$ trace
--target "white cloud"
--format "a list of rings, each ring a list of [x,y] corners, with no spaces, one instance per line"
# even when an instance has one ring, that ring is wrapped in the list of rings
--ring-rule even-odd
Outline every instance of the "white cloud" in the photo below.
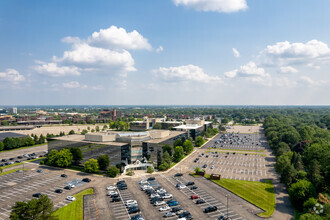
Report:
[[[173,82],[178,81],[191,81],[207,83],[219,82],[223,82],[221,78],[217,76],[211,76],[205,73],[202,68],[199,67],[194,65],[188,64],[190,65],[182,66],[165,68],[167,67],[161,67],[158,69],[152,71],[157,74],[163,78],[164,80]]]
[[[319,69],[320,69],[320,66],[316,65],[313,63],[308,63],[307,66],[312,68]]]
[[[81,85],[79,82],[75,81],[70,81],[72,82],[68,82],[62,83],[62,85],[64,88],[68,88],[73,89],[82,88],[84,89],[88,87],[87,85]]]
[[[227,13],[234,12],[247,9],[247,7],[246,0],[173,0],[173,1],[176,5],[176,6],[180,5],[184,6],[188,8],[192,8],[198,11],[213,11],[222,13],[223,12]]]
[[[36,71],[42,74],[49,75],[47,76],[57,77],[71,75],[80,75],[80,72],[78,67],[74,66],[58,66],[57,63],[42,63],[39,61],[35,62],[41,65],[35,66],[33,67]]]
[[[284,67],[280,67],[280,71],[283,73],[297,73],[298,71],[298,70],[290,66],[282,66]]]
[[[57,62],[70,63],[68,64],[80,65],[84,67],[112,67],[119,70],[126,71],[135,71],[134,65],[134,61],[130,53],[126,50],[116,51],[111,50],[102,48],[93,47],[85,43],[81,44],[77,44],[73,45],[73,49],[69,51],[65,51],[62,58],[53,57],[53,59]]]
[[[163,47],[161,46],[159,46],[156,50],[157,54],[158,53],[163,51]]]
[[[291,79],[287,77],[277,77],[279,78],[274,78],[273,81],[276,86],[281,87],[293,87],[297,85],[297,82],[296,81]]]
[[[11,68],[5,70],[7,71],[4,72],[0,72],[0,81],[4,81],[13,83],[17,83],[25,80],[25,77],[18,72],[17,70],[13,69],[9,69]]]
[[[236,48],[232,48],[232,50],[234,54],[235,57],[238,58],[240,57],[240,53]]]
[[[258,67],[255,63],[251,61],[245,65],[241,66],[237,69],[232,70],[224,73],[225,76],[229,78],[244,78],[249,81],[252,82],[268,86],[271,85],[271,78],[269,74],[265,72],[264,68]]]
[[[90,45],[103,48],[114,49],[128,49],[135,50],[142,49],[151,50],[152,48],[147,39],[143,37],[140,33],[135,30],[131,32],[127,32],[124,28],[119,28],[115,26],[112,26],[106,29],[100,29],[100,31],[99,32],[95,32],[89,37],[87,41]]]
[[[294,64],[298,65],[301,64],[305,65],[306,63],[323,62],[330,62],[330,50],[327,44],[323,42],[316,40],[312,40],[305,43],[301,43],[299,42],[295,43],[291,43],[287,41],[282,42],[278,42],[273,45],[269,45],[262,51],[260,55],[260,59],[261,63],[272,65],[281,66],[289,66],[290,64]]]
[[[329,86],[330,80],[315,80],[311,78],[308,76],[301,76],[299,79],[300,83],[304,85],[311,86]]]

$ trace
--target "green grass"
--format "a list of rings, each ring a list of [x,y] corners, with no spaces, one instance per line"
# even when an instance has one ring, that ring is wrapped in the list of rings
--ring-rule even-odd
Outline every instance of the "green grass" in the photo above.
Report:
[[[211,180],[221,186],[250,202],[255,205],[264,210],[265,212],[259,214],[260,217],[270,217],[273,213],[275,209],[275,197],[274,188],[271,180],[266,180],[266,183],[240,180],[224,179],[219,180]],[[208,177],[210,175],[205,175]]]
[[[4,166],[1,168],[5,169],[16,166],[21,165],[24,163],[22,162],[18,162],[20,163],[16,163]],[[26,161],[23,162],[31,162],[42,159],[45,159],[47,157],[41,157],[39,158]]]
[[[23,169],[15,169],[11,170],[0,173],[0,176],[6,175],[12,173],[16,172],[18,170],[23,170]],[[25,172],[26,171],[30,170],[28,169],[24,169]]]
[[[24,149],[36,147],[44,145],[47,145],[47,141],[46,143],[33,145],[31,146],[22,147],[13,149],[6,150],[0,151],[0,153],[2,153],[12,151]]]
[[[57,210],[53,213],[53,216],[55,216],[60,220],[82,220],[83,218],[83,197],[84,195],[93,194],[94,192],[94,190],[90,188],[91,189],[87,189],[77,194],[73,195],[73,196],[77,199],[66,206],[65,206]]]

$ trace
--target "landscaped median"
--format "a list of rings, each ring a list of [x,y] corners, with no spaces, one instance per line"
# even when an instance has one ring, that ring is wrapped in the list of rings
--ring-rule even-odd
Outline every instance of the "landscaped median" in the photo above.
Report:
[[[227,179],[223,179],[219,180],[210,180],[213,182],[223,187],[251,203],[264,210],[265,212],[258,214],[261,217],[270,217],[273,213],[275,209],[275,197],[274,188],[271,180],[266,180],[266,182],[259,182],[239,180]],[[210,175],[206,174],[205,177],[210,179]]]
[[[23,170],[23,169],[15,169],[11,170],[0,173],[0,176],[6,175],[12,173],[16,172],[18,170]],[[25,172],[26,171],[30,170],[28,169],[24,169]]]
[[[57,210],[53,213],[53,216],[57,217],[60,220],[82,220],[83,218],[83,196],[86,195],[93,194],[94,192],[95,191],[91,188],[89,188],[77,194],[73,195],[73,196],[76,200],[65,206]]]

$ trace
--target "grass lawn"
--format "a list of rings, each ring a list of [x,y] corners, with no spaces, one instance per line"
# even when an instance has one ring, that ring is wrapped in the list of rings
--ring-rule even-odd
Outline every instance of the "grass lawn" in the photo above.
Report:
[[[87,189],[77,194],[73,195],[73,196],[77,199],[66,206],[65,206],[57,210],[52,214],[57,217],[58,217],[59,220],[82,220],[83,218],[83,195],[93,194],[94,192],[92,188],[88,189]]]
[[[275,195],[273,185],[271,181],[267,179],[266,183],[240,180],[224,179],[219,180],[212,180],[212,181],[234,193],[250,202],[255,205],[264,210],[265,212],[259,214],[259,216],[264,217],[270,217],[273,213],[275,209]]]
[[[20,163],[16,163],[4,166],[1,168],[5,169],[16,166],[21,165],[24,163],[22,162],[18,162]],[[26,161],[23,162],[32,162],[38,160],[42,160],[46,158],[47,157],[41,157],[39,158]]]
[[[16,172],[18,170],[23,170],[23,169],[15,169],[11,170],[0,173],[0,176],[6,175],[12,173]],[[24,169],[25,172],[26,171],[30,170],[28,169]]]

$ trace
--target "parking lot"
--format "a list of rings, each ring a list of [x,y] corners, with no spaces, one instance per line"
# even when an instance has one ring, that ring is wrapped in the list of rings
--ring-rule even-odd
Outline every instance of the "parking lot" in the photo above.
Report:
[[[87,187],[88,183],[82,182],[81,179],[83,178],[75,173],[67,173],[67,178],[61,177],[62,171],[54,170],[42,169],[42,172],[37,172],[37,170],[41,168],[36,165],[26,164],[25,168],[29,169],[29,171],[21,172],[19,173],[17,172],[6,175],[0,176],[0,219],[9,219],[11,208],[15,203],[17,201],[28,201],[32,199],[32,195],[36,193],[40,193],[48,196],[54,203],[55,209],[62,207],[71,202],[65,199],[67,196],[75,194],[77,192],[82,190]],[[76,186],[70,190],[64,189],[63,188],[69,184]],[[57,189],[63,189],[63,192],[61,193],[56,193],[55,190]]]

